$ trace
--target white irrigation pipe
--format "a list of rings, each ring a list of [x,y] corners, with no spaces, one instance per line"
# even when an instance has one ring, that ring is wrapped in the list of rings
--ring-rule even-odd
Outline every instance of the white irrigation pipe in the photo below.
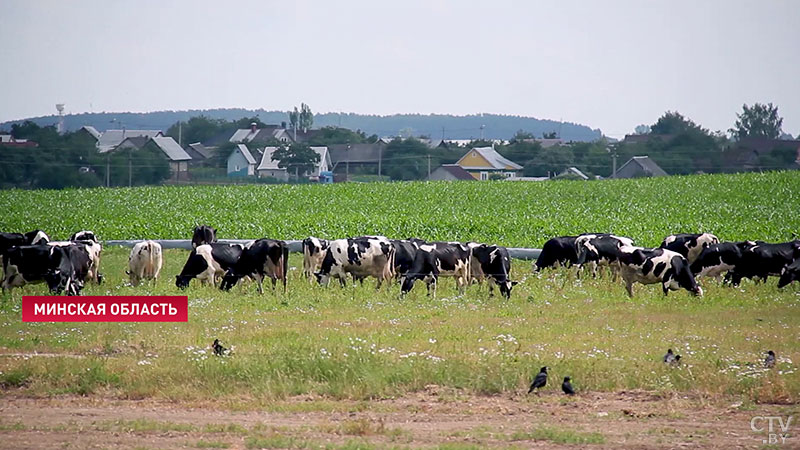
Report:
[[[512,258],[518,259],[529,260],[537,259],[542,249],[524,248],[508,248],[509,254]],[[178,249],[191,250],[191,241],[183,239],[173,239],[159,240],[155,239],[154,241],[160,243],[163,249]],[[113,246],[132,247],[143,240],[107,240],[102,243],[106,246]],[[298,253],[302,252],[302,240],[287,240],[289,251]],[[220,239],[219,242],[224,243],[247,243],[253,241],[242,239]]]

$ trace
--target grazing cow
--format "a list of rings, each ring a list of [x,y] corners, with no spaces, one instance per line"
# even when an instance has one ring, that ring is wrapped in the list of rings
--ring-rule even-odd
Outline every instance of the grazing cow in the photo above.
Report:
[[[414,259],[419,246],[425,244],[423,240],[413,238],[405,240],[390,240],[395,250],[394,265],[394,272],[401,284],[405,279],[407,273],[413,265]]]
[[[800,280],[800,258],[794,260],[791,264],[787,265],[782,271],[778,285],[779,288],[782,288],[796,280]]]
[[[246,276],[251,276],[257,281],[259,294],[263,294],[263,280],[268,277],[272,280],[272,286],[274,291],[277,280],[281,280],[283,284],[283,293],[287,292],[288,248],[286,242],[280,240],[266,239],[258,239],[243,250],[237,262],[226,271],[219,288],[228,291],[242,278]]]
[[[677,252],[683,256],[692,264],[698,258],[702,251],[711,245],[720,243],[719,239],[715,235],[708,233],[700,234],[678,234],[667,236],[659,247]]]
[[[318,271],[321,266],[327,252],[329,245],[328,241],[323,239],[319,239],[315,237],[310,237],[302,240],[303,258],[303,276],[307,278],[309,282],[313,282],[313,274]]]
[[[693,275],[697,278],[705,276],[719,279],[723,273],[733,270],[740,262],[742,258],[742,252],[758,244],[753,241],[742,241],[740,242],[724,242],[710,245],[700,253],[690,267]]]
[[[211,244],[203,244],[192,250],[180,274],[176,276],[176,286],[182,289],[188,287],[191,279],[196,278],[200,280],[202,284],[210,283],[216,285],[216,277],[222,277],[239,259],[244,249],[244,245],[238,244],[215,243]]]
[[[755,246],[750,247],[743,251],[740,263],[732,270],[729,273],[731,281],[734,286],[738,285],[742,278],[760,279],[766,283],[768,276],[778,276],[782,275],[784,267],[793,263],[794,260],[800,257],[800,239],[788,242],[773,244],[761,242],[757,242]]]
[[[201,245],[217,243],[216,232],[217,234],[217,230],[209,226],[205,225],[201,225],[195,227],[193,234],[192,241],[192,247],[195,248]]]
[[[497,284],[502,295],[509,299],[512,288],[518,283],[510,280],[511,262],[508,250],[504,247],[493,245],[482,244],[472,247],[472,256],[471,265],[473,266],[472,275],[476,272],[474,268],[476,264],[480,267],[480,273],[489,278],[489,295],[493,297],[494,285]]]
[[[88,278],[98,284],[102,284],[103,277],[99,270],[100,266],[102,247],[93,232],[89,231],[80,231],[72,235],[69,241],[55,241],[47,243],[52,246],[70,246],[76,244],[82,244],[79,248],[86,252],[92,264],[89,269]]]
[[[387,238],[380,236],[361,237],[335,240],[329,242],[330,246],[324,258],[319,271],[315,273],[319,284],[327,286],[331,277],[337,278],[342,286],[346,286],[346,274],[351,274],[355,280],[362,279],[373,275],[377,280],[377,289],[381,286],[382,282],[389,282],[394,276],[393,268],[394,264],[395,250],[392,244]]]
[[[541,252],[534,265],[534,270],[538,272],[546,268],[557,268],[561,266],[569,267],[578,263],[579,256],[576,243],[578,236],[562,236],[549,239],[544,245]]]
[[[137,286],[141,280],[149,279],[157,281],[163,263],[162,256],[162,248],[160,244],[151,240],[146,240],[136,244],[132,249],[129,259],[129,269],[126,273],[129,275],[131,286]]]
[[[626,246],[620,249],[619,257],[622,277],[626,284],[626,288],[629,296],[633,298],[633,291],[632,286],[635,281],[644,284],[662,283],[663,295],[667,295],[669,290],[685,289],[696,295],[702,295],[702,290],[696,282],[686,258],[676,252],[662,248],[650,249],[630,246]]]
[[[88,241],[99,244],[99,242],[95,234],[91,231],[84,230],[74,233],[68,240],[74,242],[79,241]]]
[[[0,265],[2,265],[3,257],[10,248],[15,246],[47,244],[51,239],[41,230],[34,230],[24,234],[20,233],[10,233],[0,232]]]
[[[46,282],[52,294],[58,294],[65,290],[68,295],[78,295],[83,286],[91,262],[86,252],[78,247],[83,244],[76,244],[72,246],[52,246],[48,245],[20,246],[14,247],[9,250],[4,261],[4,270],[5,274],[2,284],[3,291],[30,284]]]
[[[472,249],[462,243],[440,242],[435,242],[427,244],[420,245],[416,253],[414,262],[408,271],[401,287],[401,293],[405,294],[411,290],[416,280],[425,280],[429,296],[431,292],[431,285],[433,285],[433,295],[435,299],[439,276],[451,276],[455,278],[460,294],[464,291],[471,281],[472,271],[471,267],[472,259]]]
[[[614,281],[616,280],[617,274],[620,269],[619,256],[620,258],[620,248],[624,246],[633,246],[633,240],[629,238],[617,236],[605,233],[582,234],[576,238],[576,245],[578,256],[578,260],[577,265],[582,266],[588,263],[591,268],[593,276],[597,276],[597,267],[600,265],[608,266],[612,273]]]

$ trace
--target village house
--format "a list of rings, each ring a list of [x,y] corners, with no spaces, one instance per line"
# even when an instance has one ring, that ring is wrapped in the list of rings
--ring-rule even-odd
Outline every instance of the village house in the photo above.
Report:
[[[227,160],[227,175],[231,177],[237,177],[254,176],[257,162],[253,155],[245,144],[238,144],[230,154]]]
[[[651,159],[647,156],[634,156],[619,168],[612,176],[612,178],[628,178],[651,177],[668,176],[668,174]]]
[[[259,178],[266,177],[274,178],[281,181],[288,181],[290,177],[294,175],[288,173],[286,168],[282,168],[278,167],[279,161],[272,159],[272,155],[279,148],[275,147],[266,147],[263,152],[259,165],[256,169],[256,173]],[[311,146],[311,150],[315,151],[320,157],[319,163],[315,164],[313,171],[311,173],[299,174],[307,178],[312,181],[320,181],[321,174],[330,170],[331,162],[327,146]]]
[[[521,165],[509,160],[501,155],[492,147],[478,147],[471,149],[458,160],[456,164],[472,175],[475,179],[482,180],[488,180],[492,174],[498,174],[505,178],[512,178],[517,176],[519,171],[523,168]]]

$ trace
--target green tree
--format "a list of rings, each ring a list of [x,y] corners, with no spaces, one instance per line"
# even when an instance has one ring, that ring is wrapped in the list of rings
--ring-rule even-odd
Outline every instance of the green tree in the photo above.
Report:
[[[543,138],[546,139],[557,139],[558,137],[557,133],[554,131],[550,132],[544,132],[543,134]]]
[[[305,134],[312,126],[313,124],[313,114],[309,106],[305,103],[301,103],[301,108],[299,114],[299,125]]]
[[[428,155],[435,152],[420,141],[414,138],[402,139],[397,138],[388,144],[386,148],[383,165],[383,170],[394,180],[417,180],[422,179],[427,176],[428,160]],[[431,157],[431,169],[438,167],[440,159]]]
[[[782,123],[783,119],[778,115],[778,108],[771,103],[767,105],[756,103],[751,107],[744,103],[742,113],[737,114],[737,119],[734,125],[729,131],[735,138],[740,139],[748,137],[762,137],[774,139],[778,138],[781,134]]]
[[[689,119],[686,118],[678,112],[667,111],[664,115],[659,118],[657,122],[650,127],[650,134],[659,135],[671,135],[680,133],[688,130],[701,128]]]
[[[519,142],[526,140],[532,140],[536,137],[532,133],[519,129],[515,134],[510,141],[510,143],[514,143]]]
[[[272,154],[272,160],[278,161],[278,167],[287,169],[287,172],[294,172],[295,176],[298,177],[306,173],[313,172],[314,168],[320,161],[320,155],[305,144],[297,143],[288,146],[284,145],[279,146]]]
[[[206,142],[213,137],[225,130],[233,128],[230,122],[220,119],[213,119],[202,115],[191,117],[188,121],[175,123],[167,130],[166,135],[172,137],[176,142],[185,143]]]
[[[289,117],[290,128],[295,129],[297,128],[299,124],[300,114],[297,107],[294,107],[294,110],[292,111],[287,112],[287,113]]]
[[[337,144],[351,144],[367,142],[367,137],[362,131],[353,131],[349,129],[332,126],[328,126],[320,129],[318,134],[315,135],[308,141],[309,145],[323,146]],[[377,137],[372,142],[377,141]]]

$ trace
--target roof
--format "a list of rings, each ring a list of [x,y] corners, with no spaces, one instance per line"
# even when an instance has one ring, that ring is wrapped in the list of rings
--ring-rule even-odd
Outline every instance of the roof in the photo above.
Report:
[[[84,130],[87,132],[97,140],[101,137],[102,133],[99,132],[95,127],[91,126],[83,126],[78,130]]]
[[[568,168],[560,175],[564,175],[569,174],[575,175],[584,180],[589,180],[590,177],[575,167],[573,166]]]
[[[265,147],[259,164],[256,170],[284,170],[278,166],[278,161],[272,159],[272,154],[276,151],[278,147],[270,146],[272,147]],[[320,162],[314,166],[319,167],[321,163],[327,159],[329,160],[328,147],[324,146],[311,146],[310,148],[320,156]]]
[[[242,154],[245,158],[247,160],[248,164],[256,164],[256,161],[249,150],[246,145],[242,144],[237,144],[237,148]]]
[[[205,146],[199,142],[190,144],[186,150],[189,155],[194,159],[207,159],[213,157],[212,152],[213,148]]]
[[[134,136],[132,137],[128,137],[121,142],[121,143],[116,146],[118,148],[128,142],[128,145],[138,149],[142,148],[149,140],[146,136]]]
[[[477,147],[469,150],[470,151],[476,151],[495,169],[501,170],[502,169],[508,170],[509,168],[513,170],[518,170],[522,169],[522,166],[514,162],[509,160],[501,155],[492,147]],[[461,166],[465,169],[474,169],[472,170],[486,169],[485,167],[481,167]]]
[[[288,130],[279,125],[268,125],[268,126],[254,130],[249,128],[245,129],[237,129],[228,141],[232,143],[268,142],[270,140],[274,138],[279,140],[280,134],[286,133],[290,138],[293,133],[289,133]]]
[[[381,156],[381,153],[386,146],[381,140],[379,142],[367,144],[338,144],[329,146],[330,157],[334,165],[339,163],[348,161],[352,163],[377,163]]]
[[[161,135],[161,130],[124,130],[108,130],[101,135],[97,143],[97,147],[100,153],[105,153],[112,150],[124,140],[129,137],[144,136],[148,138]]]
[[[662,169],[651,159],[647,156],[634,156],[624,164],[615,172],[614,177],[616,177],[616,174],[629,164],[635,164],[639,166],[646,173],[651,176],[668,176],[668,174]]]
[[[172,137],[154,136],[151,139],[165,154],[171,161],[186,161],[192,159]]]
[[[456,164],[444,164],[435,170],[441,169],[448,172],[454,177],[459,180],[468,180],[475,181],[474,177],[460,166]]]

